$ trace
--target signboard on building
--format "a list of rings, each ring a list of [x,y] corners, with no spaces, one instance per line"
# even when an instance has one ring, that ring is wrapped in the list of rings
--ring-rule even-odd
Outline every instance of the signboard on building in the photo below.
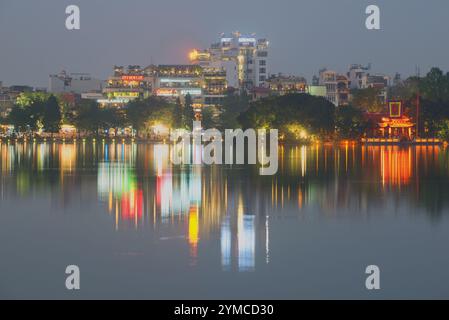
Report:
[[[142,75],[124,75],[120,78],[124,81],[142,81],[144,80],[144,76]]]
[[[167,96],[169,97],[178,95],[178,94],[177,90],[173,89],[165,88],[158,88],[156,91],[156,95],[159,96]]]
[[[389,103],[389,107],[390,117],[393,118],[398,118],[402,116],[403,109],[402,106],[402,101],[390,101]]]

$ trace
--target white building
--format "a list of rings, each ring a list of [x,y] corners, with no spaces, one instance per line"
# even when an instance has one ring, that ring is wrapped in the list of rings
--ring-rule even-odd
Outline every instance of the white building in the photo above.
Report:
[[[210,66],[216,68],[225,70],[228,86],[231,87],[249,90],[255,87],[264,87],[267,85],[268,73],[268,41],[265,39],[257,39],[254,34],[248,35],[244,35],[234,31],[231,35],[226,35],[222,34],[218,42],[211,45],[209,49],[202,51],[194,50],[190,55],[191,63],[203,66]]]
[[[337,72],[325,69],[321,69],[319,73],[319,85],[321,86],[325,86],[326,88],[327,95],[326,96],[327,100],[334,104],[336,106],[338,106],[339,102],[338,101],[337,80]]]
[[[382,103],[386,104],[388,100],[388,88],[390,84],[390,77],[388,76],[376,74],[377,75],[372,75],[366,74],[362,79],[362,87],[363,89],[370,88],[375,88],[379,90],[379,98]]]
[[[98,79],[92,78],[90,74],[86,73],[72,73],[68,74],[65,70],[60,73],[49,76],[49,93],[73,93],[80,94],[88,92],[102,92],[104,82]]]
[[[349,84],[351,89],[360,89],[375,88],[380,90],[379,97],[382,103],[386,103],[388,98],[388,88],[390,84],[391,80],[389,76],[384,75],[380,74],[370,74],[369,72],[371,69],[371,65],[365,66],[358,64],[354,64],[350,66],[348,74]]]
[[[350,84],[350,88],[353,89],[361,89],[363,86],[363,78],[367,75],[369,70],[371,69],[371,65],[365,66],[363,66],[359,64],[352,64],[349,69],[348,76],[348,77]]]

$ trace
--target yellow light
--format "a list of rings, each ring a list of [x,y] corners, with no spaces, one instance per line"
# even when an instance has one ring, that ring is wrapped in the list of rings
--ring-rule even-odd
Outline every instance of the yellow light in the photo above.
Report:
[[[164,135],[169,133],[169,128],[166,126],[160,123],[155,123],[152,127],[155,133],[158,134]]]
[[[198,57],[198,51],[195,49],[193,50],[189,53],[189,59],[192,61],[196,60]]]

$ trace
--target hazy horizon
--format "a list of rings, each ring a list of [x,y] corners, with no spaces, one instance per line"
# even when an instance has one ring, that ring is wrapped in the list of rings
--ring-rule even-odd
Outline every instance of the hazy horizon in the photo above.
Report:
[[[0,37],[2,44],[0,51],[0,80],[6,85],[28,85],[40,87],[48,87],[48,75],[65,70],[69,72],[87,72],[96,78],[105,79],[112,74],[112,65],[187,64],[189,49],[209,47],[222,32],[228,33],[237,30],[243,33],[256,33],[258,37],[266,37],[270,42],[269,72],[304,76],[310,81],[312,76],[324,67],[344,73],[352,63],[373,64],[372,72],[384,73],[392,76],[398,71],[404,78],[415,73],[415,67],[419,66],[423,75],[433,66],[438,66],[445,71],[449,71],[449,43],[445,40],[449,31],[449,24],[444,21],[449,10],[449,3],[435,0],[428,2],[413,0],[406,1],[366,0],[357,1],[351,0],[258,1],[248,0],[244,3],[234,0],[223,2],[207,0],[176,0],[156,1],[131,0],[127,1],[85,0],[58,1],[44,0],[38,1],[0,0]],[[370,31],[365,28],[365,7],[370,4],[377,4],[381,9],[381,31]],[[71,4],[79,5],[81,12],[81,30],[69,31],[65,29],[65,7]]]

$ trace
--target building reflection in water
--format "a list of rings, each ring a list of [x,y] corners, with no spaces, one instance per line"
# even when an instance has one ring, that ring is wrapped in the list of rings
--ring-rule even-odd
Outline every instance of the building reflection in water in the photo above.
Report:
[[[280,146],[279,171],[275,176],[260,176],[255,166],[230,166],[172,165],[170,159],[172,146],[167,144],[75,143],[29,143],[1,143],[0,148],[0,194],[2,199],[15,196],[23,198],[48,189],[53,200],[59,197],[65,205],[74,193],[81,194],[81,201],[99,200],[106,207],[117,230],[147,230],[161,237],[182,238],[191,258],[192,265],[197,264],[203,250],[209,250],[212,241],[217,244],[223,270],[253,271],[256,267],[270,262],[270,228],[277,220],[288,216],[303,219],[312,214],[325,216],[344,215],[366,216],[372,214],[381,214],[388,201],[411,203],[424,206],[433,218],[449,205],[444,186],[449,175],[449,160],[448,149],[444,147],[357,146],[349,144],[337,146],[318,145],[290,147]],[[192,147],[181,151],[200,162],[202,147]]]
[[[237,215],[229,214],[224,217],[222,221],[220,231],[221,255],[221,259],[223,270],[228,271],[232,270],[235,265],[237,270],[242,272],[255,270],[256,260],[256,216],[245,212],[246,208],[243,203],[242,194],[238,194]],[[234,231],[236,229],[236,237],[233,237]]]
[[[412,177],[412,151],[410,148],[404,149],[400,149],[397,147],[382,147],[380,153],[381,151],[381,169],[382,183],[385,187],[385,185],[397,186],[405,185],[409,184]]]

